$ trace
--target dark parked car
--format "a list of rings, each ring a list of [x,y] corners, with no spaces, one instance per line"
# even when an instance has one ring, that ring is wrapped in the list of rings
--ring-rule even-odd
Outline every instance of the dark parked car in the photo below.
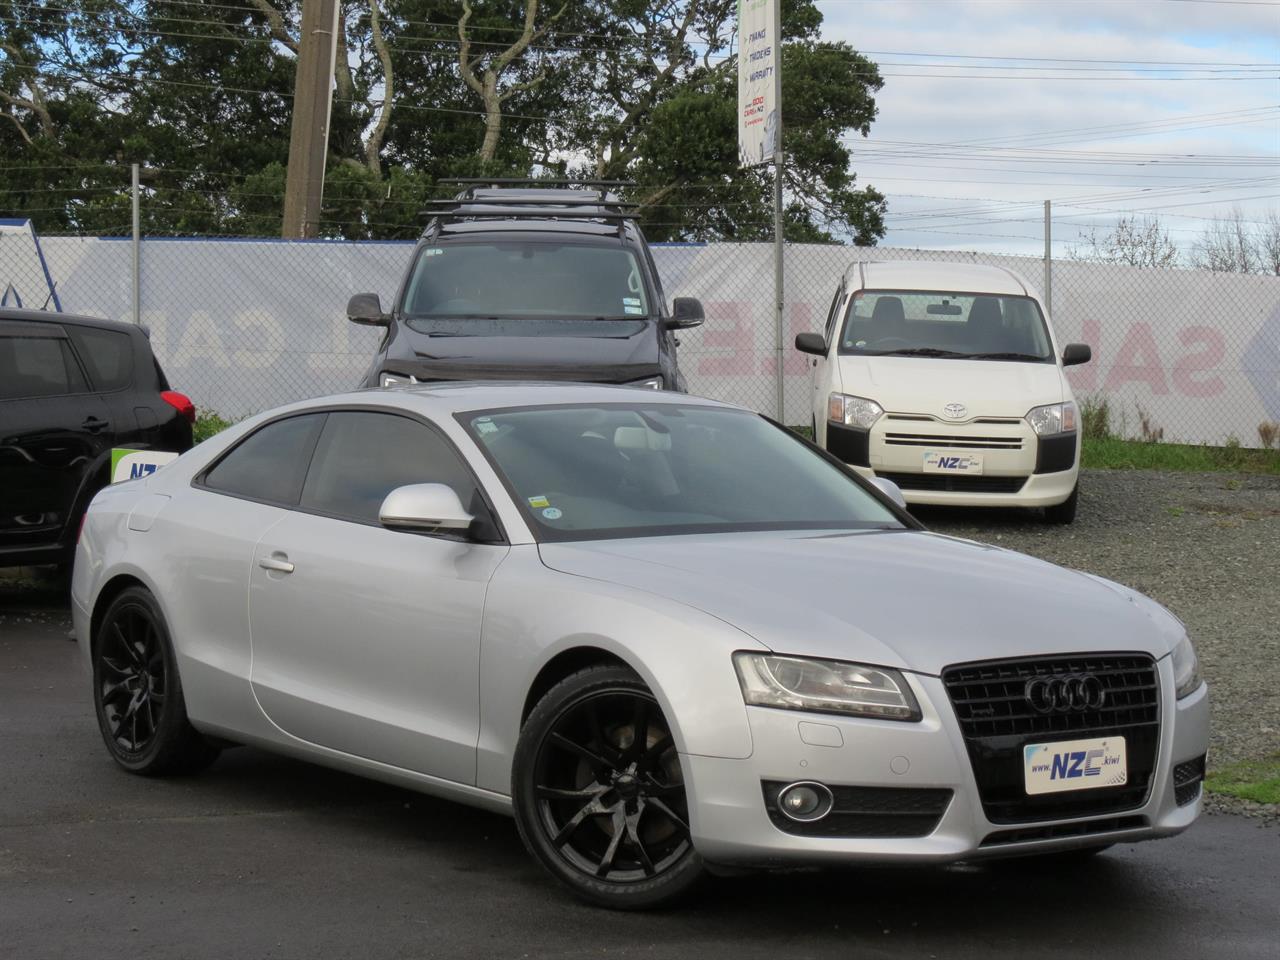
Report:
[[[142,327],[108,321],[41,311],[0,309],[0,566],[70,562],[82,515],[95,493],[109,482],[111,450],[118,447],[184,452],[192,446],[193,405],[185,395],[171,391]]]
[[[484,181],[468,181],[455,199],[436,202],[391,311],[385,314],[377,294],[356,294],[347,307],[351,322],[386,327],[386,333],[363,383],[368,387],[441,380],[504,379],[564,380],[630,384],[657,389],[686,389],[677,365],[675,330],[696,326],[703,321],[702,307],[695,298],[677,298],[668,312],[657,271],[632,207],[609,192],[610,183],[555,181],[556,187],[530,186],[537,181]]]

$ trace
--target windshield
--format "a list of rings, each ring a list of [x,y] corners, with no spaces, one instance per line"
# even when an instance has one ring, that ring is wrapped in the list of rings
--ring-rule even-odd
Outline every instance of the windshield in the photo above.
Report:
[[[694,406],[628,403],[516,409],[458,415],[488,457],[541,540],[557,541],[754,530],[843,530],[901,528],[893,514],[846,473],[787,431],[749,412]]]
[[[1045,323],[1035,299],[1025,296],[914,291],[866,291],[856,294],[846,316],[839,352],[862,355],[895,355],[1042,362],[1052,362],[1052,349]]]
[[[635,255],[619,246],[548,242],[544,240],[516,239],[508,241],[442,243],[421,248],[405,294],[402,312],[410,319],[455,318],[485,318],[632,319],[646,316],[651,312]]]

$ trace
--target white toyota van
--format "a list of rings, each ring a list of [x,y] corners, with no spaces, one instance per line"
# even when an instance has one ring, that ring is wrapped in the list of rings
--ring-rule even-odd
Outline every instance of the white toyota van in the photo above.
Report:
[[[812,355],[812,399],[815,442],[866,477],[884,477],[896,483],[909,503],[1043,508],[1050,522],[1071,523],[1077,511],[1080,417],[1063,367],[1090,361],[1091,347],[1080,343],[1059,346],[1038,295],[1016,273],[991,266],[919,261],[855,262],[841,278],[823,332],[797,335],[796,349]]]

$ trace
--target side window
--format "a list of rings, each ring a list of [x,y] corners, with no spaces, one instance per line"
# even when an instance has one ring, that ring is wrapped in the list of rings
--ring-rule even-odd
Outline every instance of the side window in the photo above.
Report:
[[[96,390],[107,392],[124,388],[132,382],[134,346],[128,334],[116,331],[67,325],[68,332],[88,369]]]
[[[237,445],[205,475],[203,485],[213,490],[288,506],[297,505],[308,462],[325,419],[325,414],[310,414],[273,422],[259,429]]]
[[[304,508],[362,522],[377,523],[380,505],[390,491],[402,485],[421,483],[443,483],[455,489],[464,505],[474,509],[473,501],[477,493],[471,474],[449,445],[432,430],[417,421],[394,414],[350,411],[330,414],[309,469],[300,505]]]
[[[63,338],[27,336],[6,337],[0,336],[0,399],[33,398],[58,396],[87,392],[88,386],[68,342]]]

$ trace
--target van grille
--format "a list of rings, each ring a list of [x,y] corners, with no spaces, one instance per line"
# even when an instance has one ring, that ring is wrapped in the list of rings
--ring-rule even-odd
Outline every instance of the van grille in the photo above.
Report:
[[[1017,493],[1026,484],[1027,476],[964,476],[964,475],[885,472],[877,470],[876,475],[891,481],[903,490],[939,491],[975,493]]]
[[[958,436],[905,433],[885,433],[884,441],[887,445],[973,449],[1021,450],[1023,443],[1021,437],[1015,436],[1004,437],[971,435]]]

